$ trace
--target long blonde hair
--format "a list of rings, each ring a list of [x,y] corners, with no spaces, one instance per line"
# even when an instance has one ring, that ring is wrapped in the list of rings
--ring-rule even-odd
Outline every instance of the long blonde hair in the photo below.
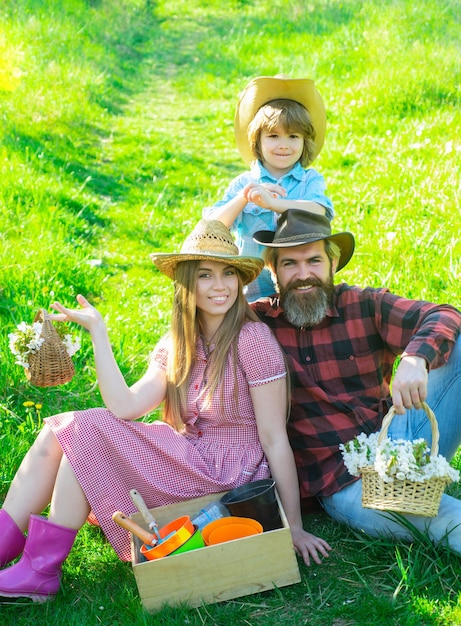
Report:
[[[164,421],[178,429],[182,428],[181,411],[187,404],[187,397],[190,374],[196,360],[196,343],[200,333],[196,302],[196,291],[199,261],[178,262],[175,273],[175,287],[170,335],[170,346],[166,371],[167,387],[164,411]],[[238,338],[241,327],[247,321],[259,321],[256,315],[249,306],[243,294],[241,278],[237,270],[239,285],[238,295],[233,305],[226,314],[215,336],[215,349],[210,353],[207,366],[207,382],[205,388],[205,404],[209,403],[219,384],[223,380],[229,351],[232,350],[235,385],[234,392],[237,399],[238,389],[236,373],[238,354]]]

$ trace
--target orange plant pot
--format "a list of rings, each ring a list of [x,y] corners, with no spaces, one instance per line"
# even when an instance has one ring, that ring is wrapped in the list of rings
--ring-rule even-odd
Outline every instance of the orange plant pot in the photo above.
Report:
[[[261,533],[263,532],[263,527],[258,521],[248,518],[244,518],[232,516],[219,519],[212,522],[202,529],[202,535],[206,545],[211,545],[234,539]],[[215,535],[212,541],[211,535],[218,530],[224,533]],[[228,539],[223,539],[226,529]]]
[[[158,530],[163,542],[152,547],[143,544],[140,549],[141,553],[149,560],[153,560],[167,556],[182,546],[195,532],[195,528],[189,516],[181,516]],[[171,538],[167,536],[171,534]]]

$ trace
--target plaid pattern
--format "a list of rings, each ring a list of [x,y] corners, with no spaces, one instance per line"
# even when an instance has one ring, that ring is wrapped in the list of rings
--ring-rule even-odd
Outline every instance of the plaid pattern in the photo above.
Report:
[[[219,387],[209,407],[204,407],[203,386],[206,358],[201,341],[197,342],[197,361],[191,373],[187,409],[182,417],[185,424],[185,432],[178,432],[163,422],[122,421],[103,408],[59,414],[46,419],[46,423],[54,432],[75,473],[95,516],[106,536],[122,560],[130,560],[129,534],[110,519],[114,511],[120,510],[129,515],[136,511],[128,492],[134,487],[140,492],[149,507],[164,505],[234,488],[248,482],[269,477],[269,467],[259,440],[255,416],[249,387],[256,387],[286,376],[283,354],[268,327],[258,322],[249,322],[242,327],[239,337],[237,378],[239,387],[238,408],[234,399],[233,366],[228,367],[225,376],[223,398]],[[162,339],[154,352],[153,358],[161,368],[165,367],[169,343]]]
[[[336,285],[334,303],[325,320],[313,329],[297,329],[287,322],[277,297],[263,299],[251,305],[258,314],[271,328],[286,353],[292,378],[292,409],[288,428],[298,470],[302,498],[317,495],[329,496],[355,480],[346,470],[338,446],[362,432],[370,433],[380,428],[382,419],[391,405],[389,384],[395,357],[403,352],[424,358],[432,369],[445,364],[460,330],[461,314],[453,307],[406,299],[393,295],[386,289],[361,289],[344,284]]]

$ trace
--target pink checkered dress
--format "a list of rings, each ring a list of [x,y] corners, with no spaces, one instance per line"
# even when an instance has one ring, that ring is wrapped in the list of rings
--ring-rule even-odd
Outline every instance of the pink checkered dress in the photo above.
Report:
[[[206,362],[206,357],[201,341],[197,345],[197,361],[191,374],[187,410],[182,417],[186,429],[180,433],[161,421],[151,423],[118,420],[108,409],[100,408],[58,414],[45,420],[56,436],[77,477],[82,488],[103,531],[121,559],[131,560],[128,533],[110,519],[114,511],[120,510],[129,515],[136,511],[129,495],[130,489],[137,489],[150,507],[168,504],[234,488],[244,483],[268,477],[269,468],[259,441],[255,417],[249,391],[251,387],[262,385],[286,375],[284,360],[280,348],[266,325],[258,322],[248,322],[243,327],[239,335],[237,376],[239,393],[237,407],[234,398],[233,368],[230,355],[224,379],[224,396],[219,387],[210,406],[204,407],[203,384]],[[163,339],[154,351],[154,359],[160,367],[165,368],[168,348],[167,342]]]

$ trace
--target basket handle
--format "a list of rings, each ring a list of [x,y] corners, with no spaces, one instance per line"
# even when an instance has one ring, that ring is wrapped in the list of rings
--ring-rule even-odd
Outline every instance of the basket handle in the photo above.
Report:
[[[437,421],[434,413],[430,407],[423,401],[422,407],[425,411],[428,418],[431,424],[432,435],[431,456],[433,457],[438,455],[439,431]],[[387,436],[389,426],[395,414],[395,410],[393,405],[383,419],[382,426],[378,439],[378,443],[381,443],[383,439]]]
[[[34,322],[40,322],[44,323],[45,321],[49,319],[49,315],[46,310],[47,309],[42,308],[37,311],[37,312],[34,318]]]
[[[37,311],[37,312],[34,318],[34,322],[42,322],[43,326],[42,333],[43,336],[45,328],[48,329],[48,332],[57,332],[53,325],[50,315],[46,309],[42,308]]]

